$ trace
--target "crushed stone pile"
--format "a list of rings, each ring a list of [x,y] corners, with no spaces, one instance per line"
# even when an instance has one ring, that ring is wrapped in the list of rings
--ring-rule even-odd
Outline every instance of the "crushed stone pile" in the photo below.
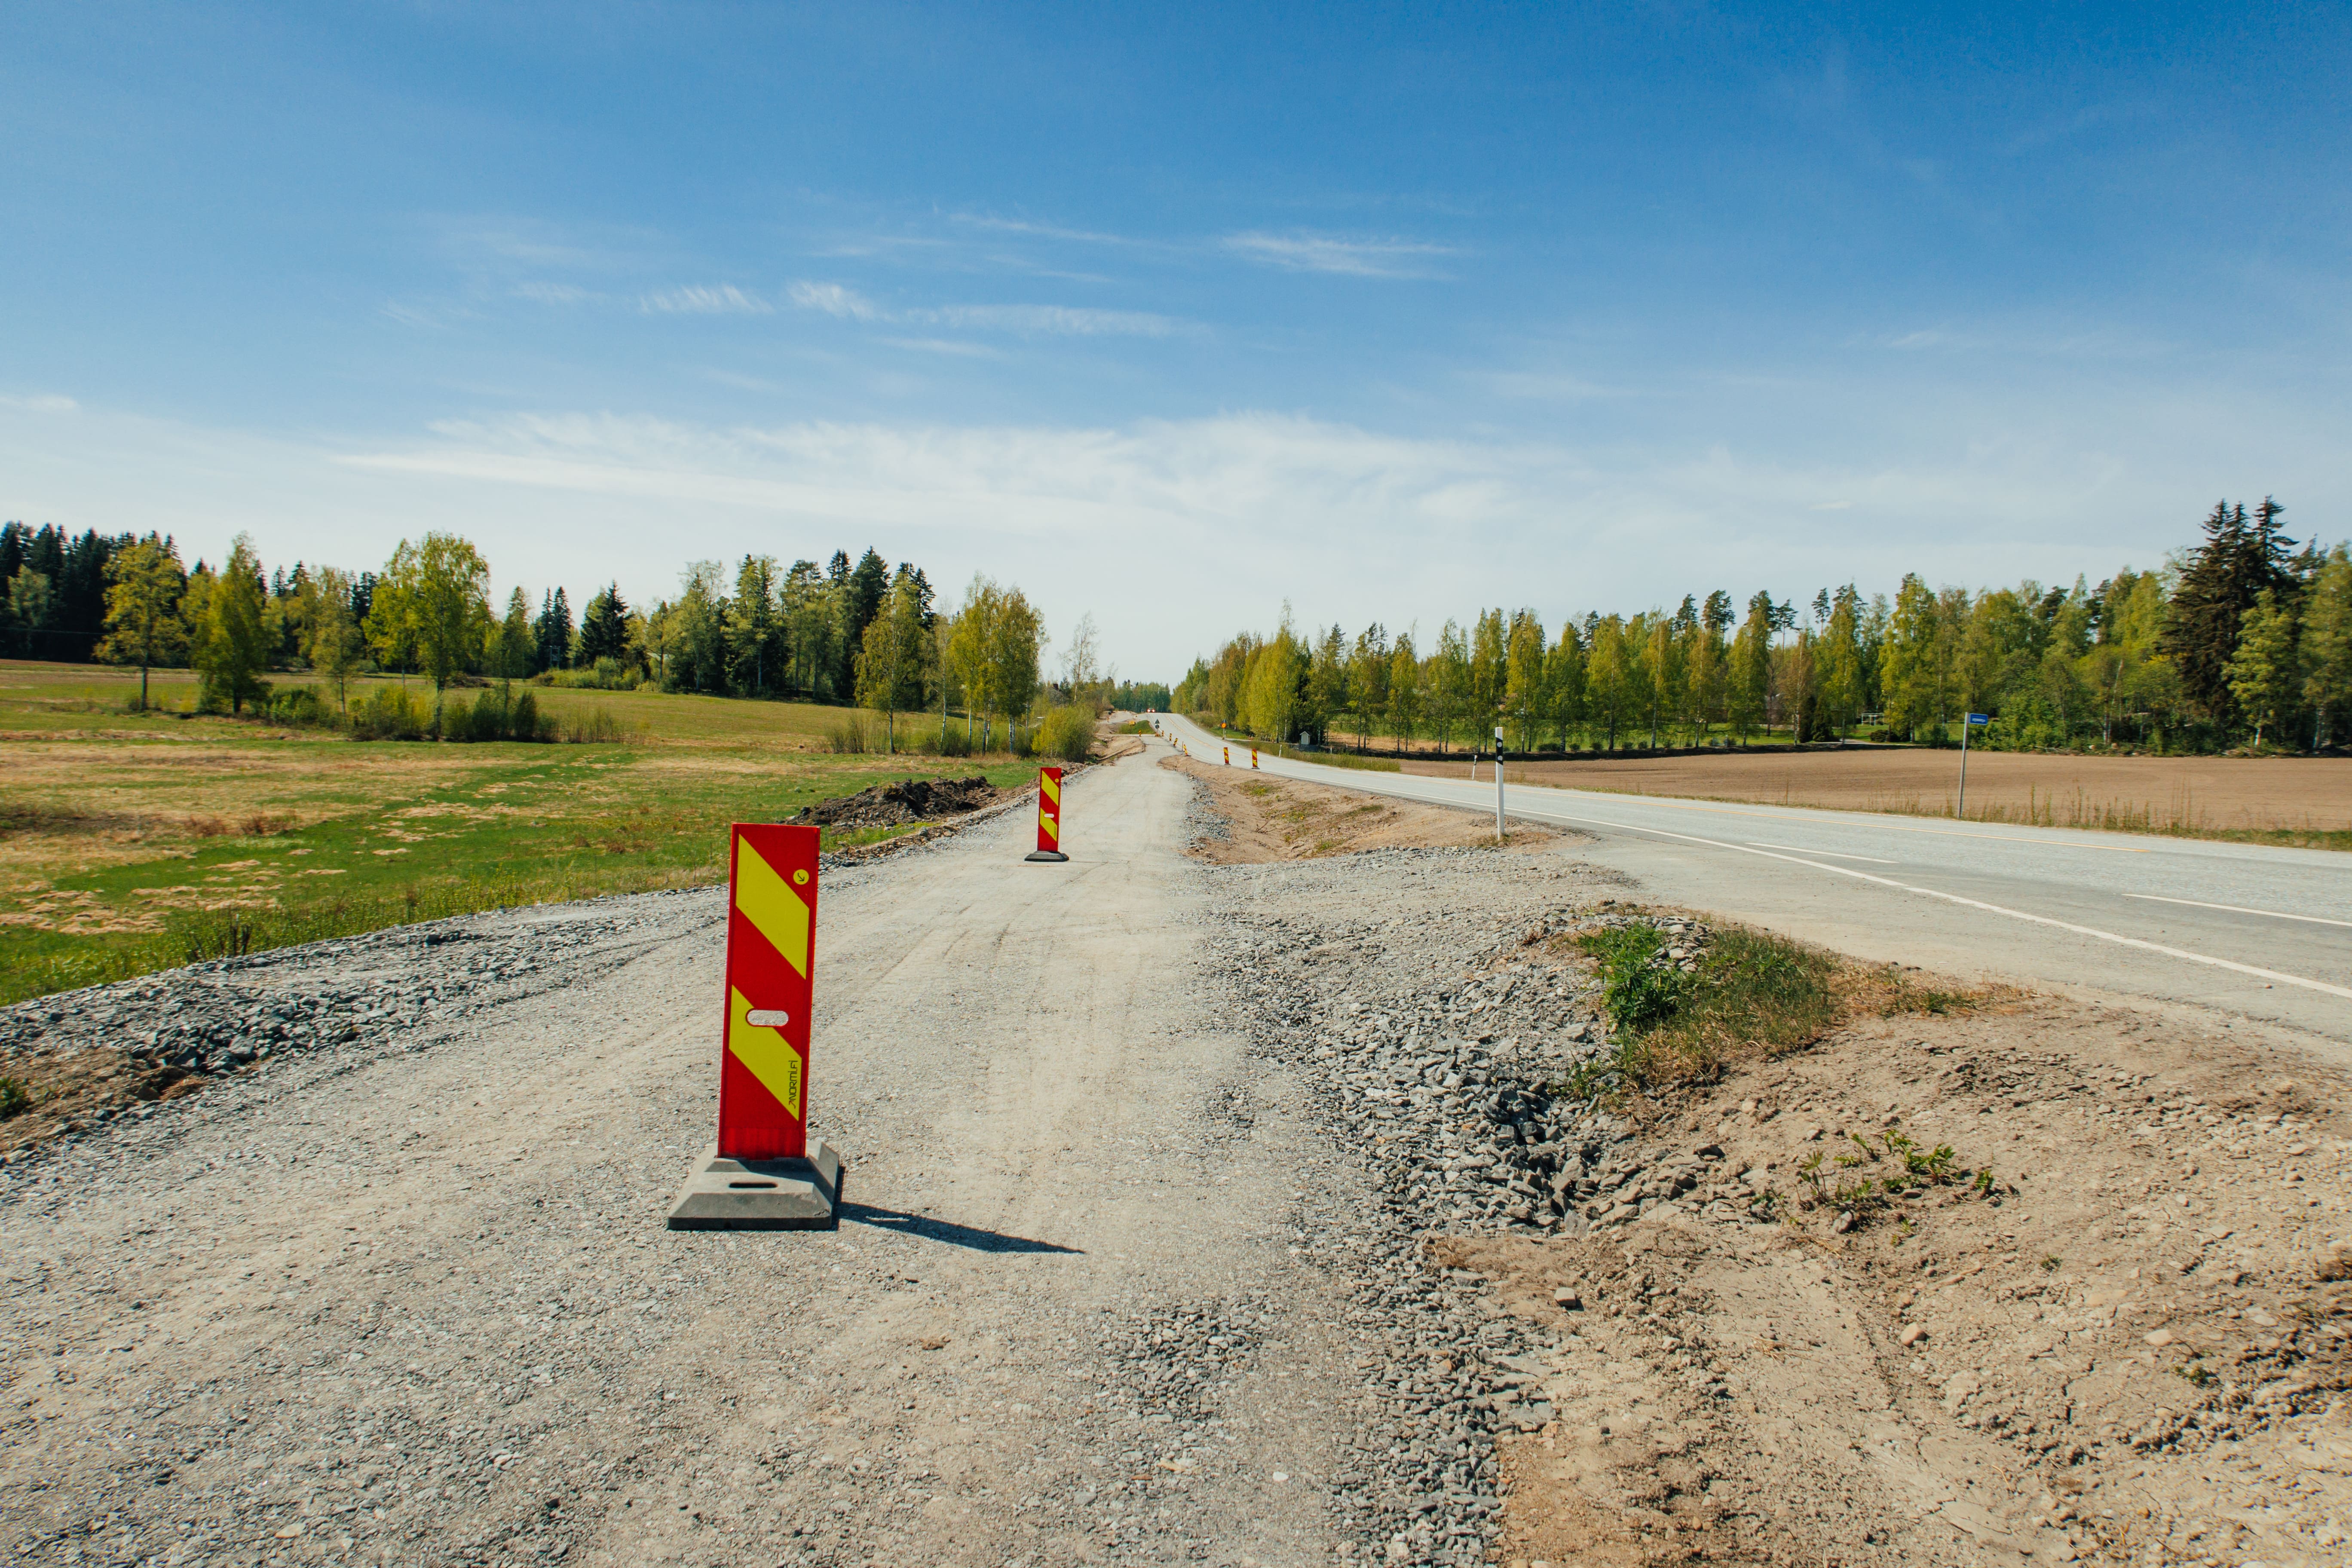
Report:
[[[208,1083],[310,1053],[403,1047],[421,1034],[499,1003],[530,996],[562,984],[566,963],[580,953],[622,940],[647,922],[646,908],[709,896],[696,889],[627,901],[613,898],[548,910],[495,911],[230,958],[0,1007],[0,1074],[27,1089],[31,1104],[0,1120],[0,1167],[34,1160],[52,1139],[66,1152],[80,1141],[102,1142],[109,1125],[143,1122]]]
[[[850,795],[818,802],[803,808],[789,819],[793,824],[852,828],[900,826],[965,814],[993,804],[1001,795],[984,777],[976,775],[962,780],[910,778],[873,786]]]

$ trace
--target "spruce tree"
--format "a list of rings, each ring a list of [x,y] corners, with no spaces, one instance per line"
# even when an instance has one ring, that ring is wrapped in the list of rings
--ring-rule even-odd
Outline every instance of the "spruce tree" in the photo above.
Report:
[[[628,652],[628,608],[613,582],[591,601],[583,616],[577,645],[577,658],[581,664],[593,667],[599,658],[625,659]]]
[[[571,667],[575,637],[565,590],[558,586],[543,595],[541,610],[534,625],[534,672]]]
[[[2267,497],[2251,521],[2243,506],[2220,501],[2204,521],[2205,537],[2181,577],[2168,613],[2159,647],[2178,668],[2182,688],[2189,699],[2225,729],[2240,717],[2228,669],[2241,641],[2241,623],[2264,591],[2290,597],[2295,582],[2285,563],[2294,541],[2284,538],[2277,521],[2285,509]]]

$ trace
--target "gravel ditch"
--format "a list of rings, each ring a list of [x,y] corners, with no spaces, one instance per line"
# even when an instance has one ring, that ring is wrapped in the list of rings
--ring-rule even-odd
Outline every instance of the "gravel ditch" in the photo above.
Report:
[[[1583,924],[1623,924],[1610,879],[1561,858],[1442,848],[1380,851],[1337,859],[1216,868],[1218,930],[1206,945],[1209,977],[1268,1065],[1311,1084],[1311,1115],[1339,1152],[1360,1164],[1378,1202],[1344,1210],[1301,1200],[1297,1247],[1345,1294],[1347,1321],[1366,1347],[1354,1401],[1359,1434],[1330,1489],[1334,1516],[1359,1560],[1454,1564],[1486,1561],[1499,1511],[1493,1441],[1497,1431],[1538,1429],[1554,1415],[1541,1397],[1547,1331],[1501,1310],[1480,1275],[1444,1266],[1430,1244],[1441,1236],[1499,1232],[1573,1234],[1622,1224],[1694,1191],[1715,1173],[1699,1152],[1644,1147],[1627,1121],[1559,1092],[1573,1069],[1609,1049],[1595,979],[1544,945],[1545,938]],[[1694,921],[1669,921],[1669,962],[1694,966],[1707,932]],[[1196,842],[1220,836],[1223,822],[1197,806],[1190,835]]]

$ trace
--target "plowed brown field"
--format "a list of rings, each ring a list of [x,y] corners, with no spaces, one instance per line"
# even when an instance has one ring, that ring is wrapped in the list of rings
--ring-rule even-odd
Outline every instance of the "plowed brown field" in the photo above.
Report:
[[[2061,826],[2188,833],[2325,834],[2352,831],[2352,760],[2334,758],[2111,757],[1975,752],[1969,759],[1968,816],[1976,819]],[[1951,816],[1956,803],[1959,759],[1957,751],[1864,750],[1608,761],[1565,761],[1509,764],[1508,779],[1564,787],[1839,809]],[[1467,776],[1468,763],[1408,761],[1404,771],[1434,776]]]

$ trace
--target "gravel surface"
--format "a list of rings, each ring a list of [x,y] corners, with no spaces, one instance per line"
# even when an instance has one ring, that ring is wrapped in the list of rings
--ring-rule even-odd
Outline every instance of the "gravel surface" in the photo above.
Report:
[[[1453,1215],[1397,1184],[1397,1162],[1360,1147],[1329,1056],[1351,1037],[1415,1055],[1475,1004],[1461,991],[1383,1026],[1294,974],[1282,901],[1328,903],[1345,871],[1302,865],[1291,884],[1183,859],[1192,786],[1138,760],[1072,786],[1070,866],[1025,867],[1017,813],[875,864],[829,870],[822,907],[814,1128],[845,1149],[855,1173],[838,1235],[668,1234],[659,1219],[711,1117],[721,897],[708,889],[485,916],[161,976],[14,1010],[1,1026],[13,1062],[115,1058],[128,1111],[21,1146],[0,1177],[1,1341],[9,1352],[0,1549],[19,1562],[1182,1562],[1481,1561],[1493,1528],[1492,1468],[1480,1450],[1519,1341],[1421,1254],[1422,1229]],[[1401,851],[1355,868],[1439,919],[1497,863],[1480,854]],[[1559,893],[1559,868],[1516,856],[1508,877],[1537,902]],[[1537,1059],[1532,1047],[1468,1040],[1462,1061]],[[1460,963],[1423,942],[1405,965],[1430,979]]]

